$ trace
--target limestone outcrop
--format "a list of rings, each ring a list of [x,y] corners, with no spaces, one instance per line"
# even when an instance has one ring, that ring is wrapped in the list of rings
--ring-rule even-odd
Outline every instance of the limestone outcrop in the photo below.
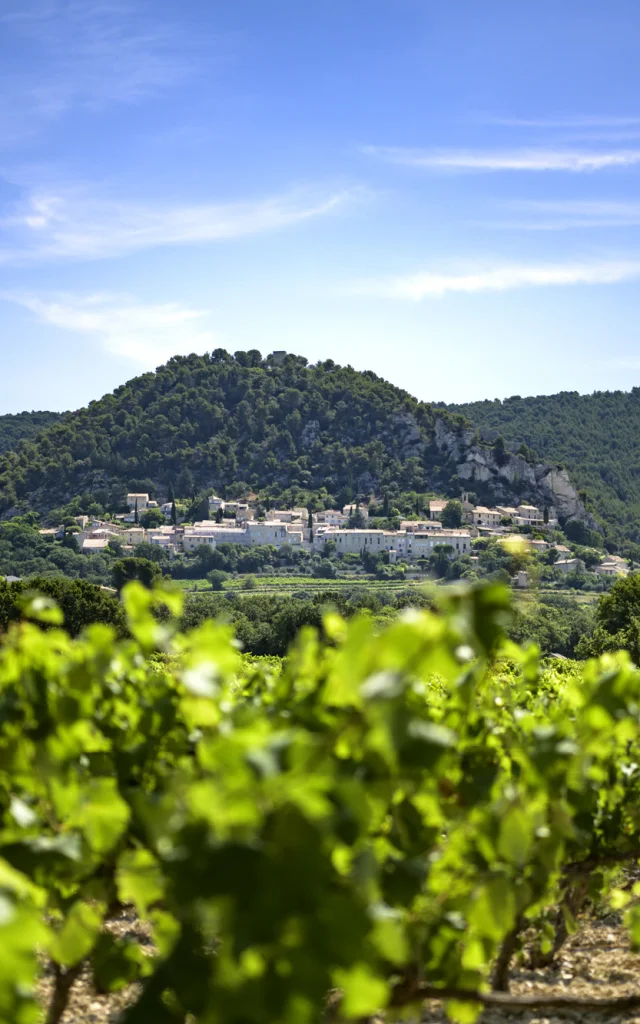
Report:
[[[435,443],[440,452],[446,456],[447,462],[455,464],[455,471],[462,484],[473,490],[474,483],[488,486],[496,502],[514,504],[514,494],[521,494],[521,499],[541,507],[548,507],[549,513],[563,520],[574,519],[580,520],[593,529],[598,529],[597,524],[584,505],[566,470],[562,467],[546,463],[531,464],[523,457],[507,450],[498,454],[493,447],[481,442],[476,431],[469,429],[453,429],[444,420],[437,418],[435,425]]]

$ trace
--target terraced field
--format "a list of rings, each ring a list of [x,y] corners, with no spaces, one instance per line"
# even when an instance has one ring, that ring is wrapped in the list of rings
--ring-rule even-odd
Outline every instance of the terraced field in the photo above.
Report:
[[[308,576],[254,576],[240,575],[229,577],[223,586],[223,591],[238,593],[267,593],[284,595],[304,591],[308,593],[333,592],[337,590],[354,591],[396,592],[423,585],[435,582],[426,576],[420,579],[390,580],[378,580],[363,576],[343,576],[332,579],[325,579]],[[211,585],[205,578],[196,580],[177,580],[176,583],[187,592],[204,592],[211,591]]]

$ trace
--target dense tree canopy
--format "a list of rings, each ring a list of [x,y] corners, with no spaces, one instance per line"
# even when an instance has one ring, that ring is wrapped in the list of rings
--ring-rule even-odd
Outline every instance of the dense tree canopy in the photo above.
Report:
[[[608,651],[627,650],[636,664],[640,664],[640,574],[635,573],[616,581],[608,593],[600,598],[595,616],[595,629],[578,644],[577,653],[582,657],[596,656]]]
[[[252,489],[269,489],[275,498],[324,489],[335,501],[351,501],[357,493],[388,489],[425,491],[425,483],[450,484],[453,468],[443,469],[434,440],[435,410],[368,371],[363,373],[326,361],[310,367],[305,358],[288,355],[280,365],[254,351],[231,354],[218,349],[209,356],[176,357],[153,373],[146,373],[85,408],[69,414],[39,435],[0,457],[0,513],[27,506],[45,512],[83,493],[91,493],[102,506],[121,506],[127,490],[147,491],[165,499],[171,484],[178,496],[189,497],[212,487],[229,498]]]
[[[555,395],[523,398],[514,396],[503,401],[481,401],[448,408],[467,416],[490,440],[500,433],[513,449],[520,445],[530,458],[560,462],[567,468],[576,486],[586,491],[587,507],[603,522],[608,539],[619,542],[626,537],[640,545],[640,451],[637,444],[640,431],[640,388],[636,387],[629,392],[596,392],[591,395],[581,395],[576,392],[562,392]]]
[[[57,422],[60,418],[60,414],[52,412],[24,412],[17,414],[10,414],[0,415],[0,454],[16,448],[20,441],[34,438],[39,432]]]
[[[112,570],[113,581],[119,593],[127,583],[137,580],[147,587],[151,587],[161,576],[162,572],[158,564],[150,560],[144,558],[129,556],[118,560],[114,564]]]
[[[27,597],[36,592],[54,601],[62,611],[65,628],[74,636],[91,623],[100,623],[117,626],[120,630],[124,629],[124,615],[122,607],[115,595],[104,588],[83,580],[67,580],[62,578],[42,577],[36,576],[27,581],[7,582],[0,579],[0,631],[6,630],[9,624],[21,618]]]
[[[65,576],[69,578],[81,578],[94,583],[109,583],[112,559],[108,553],[81,554],[66,544],[54,543],[52,536],[43,536],[37,531],[37,518],[33,513],[4,522],[0,522],[0,575],[21,577],[35,576]]]

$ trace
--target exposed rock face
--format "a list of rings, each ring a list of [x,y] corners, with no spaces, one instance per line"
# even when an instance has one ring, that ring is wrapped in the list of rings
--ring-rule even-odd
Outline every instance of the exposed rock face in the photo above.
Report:
[[[572,483],[566,470],[541,464],[535,468],[541,472],[538,478],[538,485],[544,495],[552,498],[558,515],[567,519],[574,518],[582,520],[593,528],[596,526],[592,516],[587,512]]]
[[[594,529],[598,528],[594,519],[587,511],[566,471],[550,464],[543,463],[532,465],[520,456],[505,452],[500,465],[493,449],[477,444],[477,434],[472,430],[454,430],[442,420],[438,419],[435,425],[435,442],[439,450],[455,463],[458,477],[472,488],[474,482],[491,486],[495,500],[510,504],[514,501],[514,490],[539,507],[546,506],[551,514],[555,513],[560,519],[578,519]]]
[[[419,456],[423,453],[426,446],[423,432],[413,414],[408,412],[405,413],[397,413],[392,416],[393,429],[403,457]]]

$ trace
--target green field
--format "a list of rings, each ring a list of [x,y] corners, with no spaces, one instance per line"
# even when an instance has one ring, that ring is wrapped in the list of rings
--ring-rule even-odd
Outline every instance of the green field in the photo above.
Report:
[[[223,585],[223,592],[257,594],[291,595],[303,591],[309,594],[340,591],[347,592],[374,591],[378,593],[395,593],[415,587],[432,586],[440,582],[426,575],[418,579],[392,580],[380,580],[362,575],[343,575],[333,579],[325,579],[302,575],[230,575]],[[591,605],[597,603],[600,594],[596,592],[549,588],[534,588],[527,590],[514,590],[514,600],[518,603],[538,602],[542,596],[552,594],[573,598],[577,604]],[[176,584],[187,593],[202,592],[212,592],[208,579],[174,580]],[[254,583],[247,587],[247,579]]]
[[[229,576],[223,587],[223,592],[288,594],[302,590],[314,593],[341,590],[347,591],[360,590],[383,592],[395,592],[435,582],[429,578],[402,580],[378,580],[358,575],[337,577],[336,579],[325,579],[308,576],[267,576],[251,575]],[[211,585],[207,579],[196,580],[175,580],[178,586],[188,592],[211,592]],[[247,579],[253,580],[253,585],[247,586]]]

